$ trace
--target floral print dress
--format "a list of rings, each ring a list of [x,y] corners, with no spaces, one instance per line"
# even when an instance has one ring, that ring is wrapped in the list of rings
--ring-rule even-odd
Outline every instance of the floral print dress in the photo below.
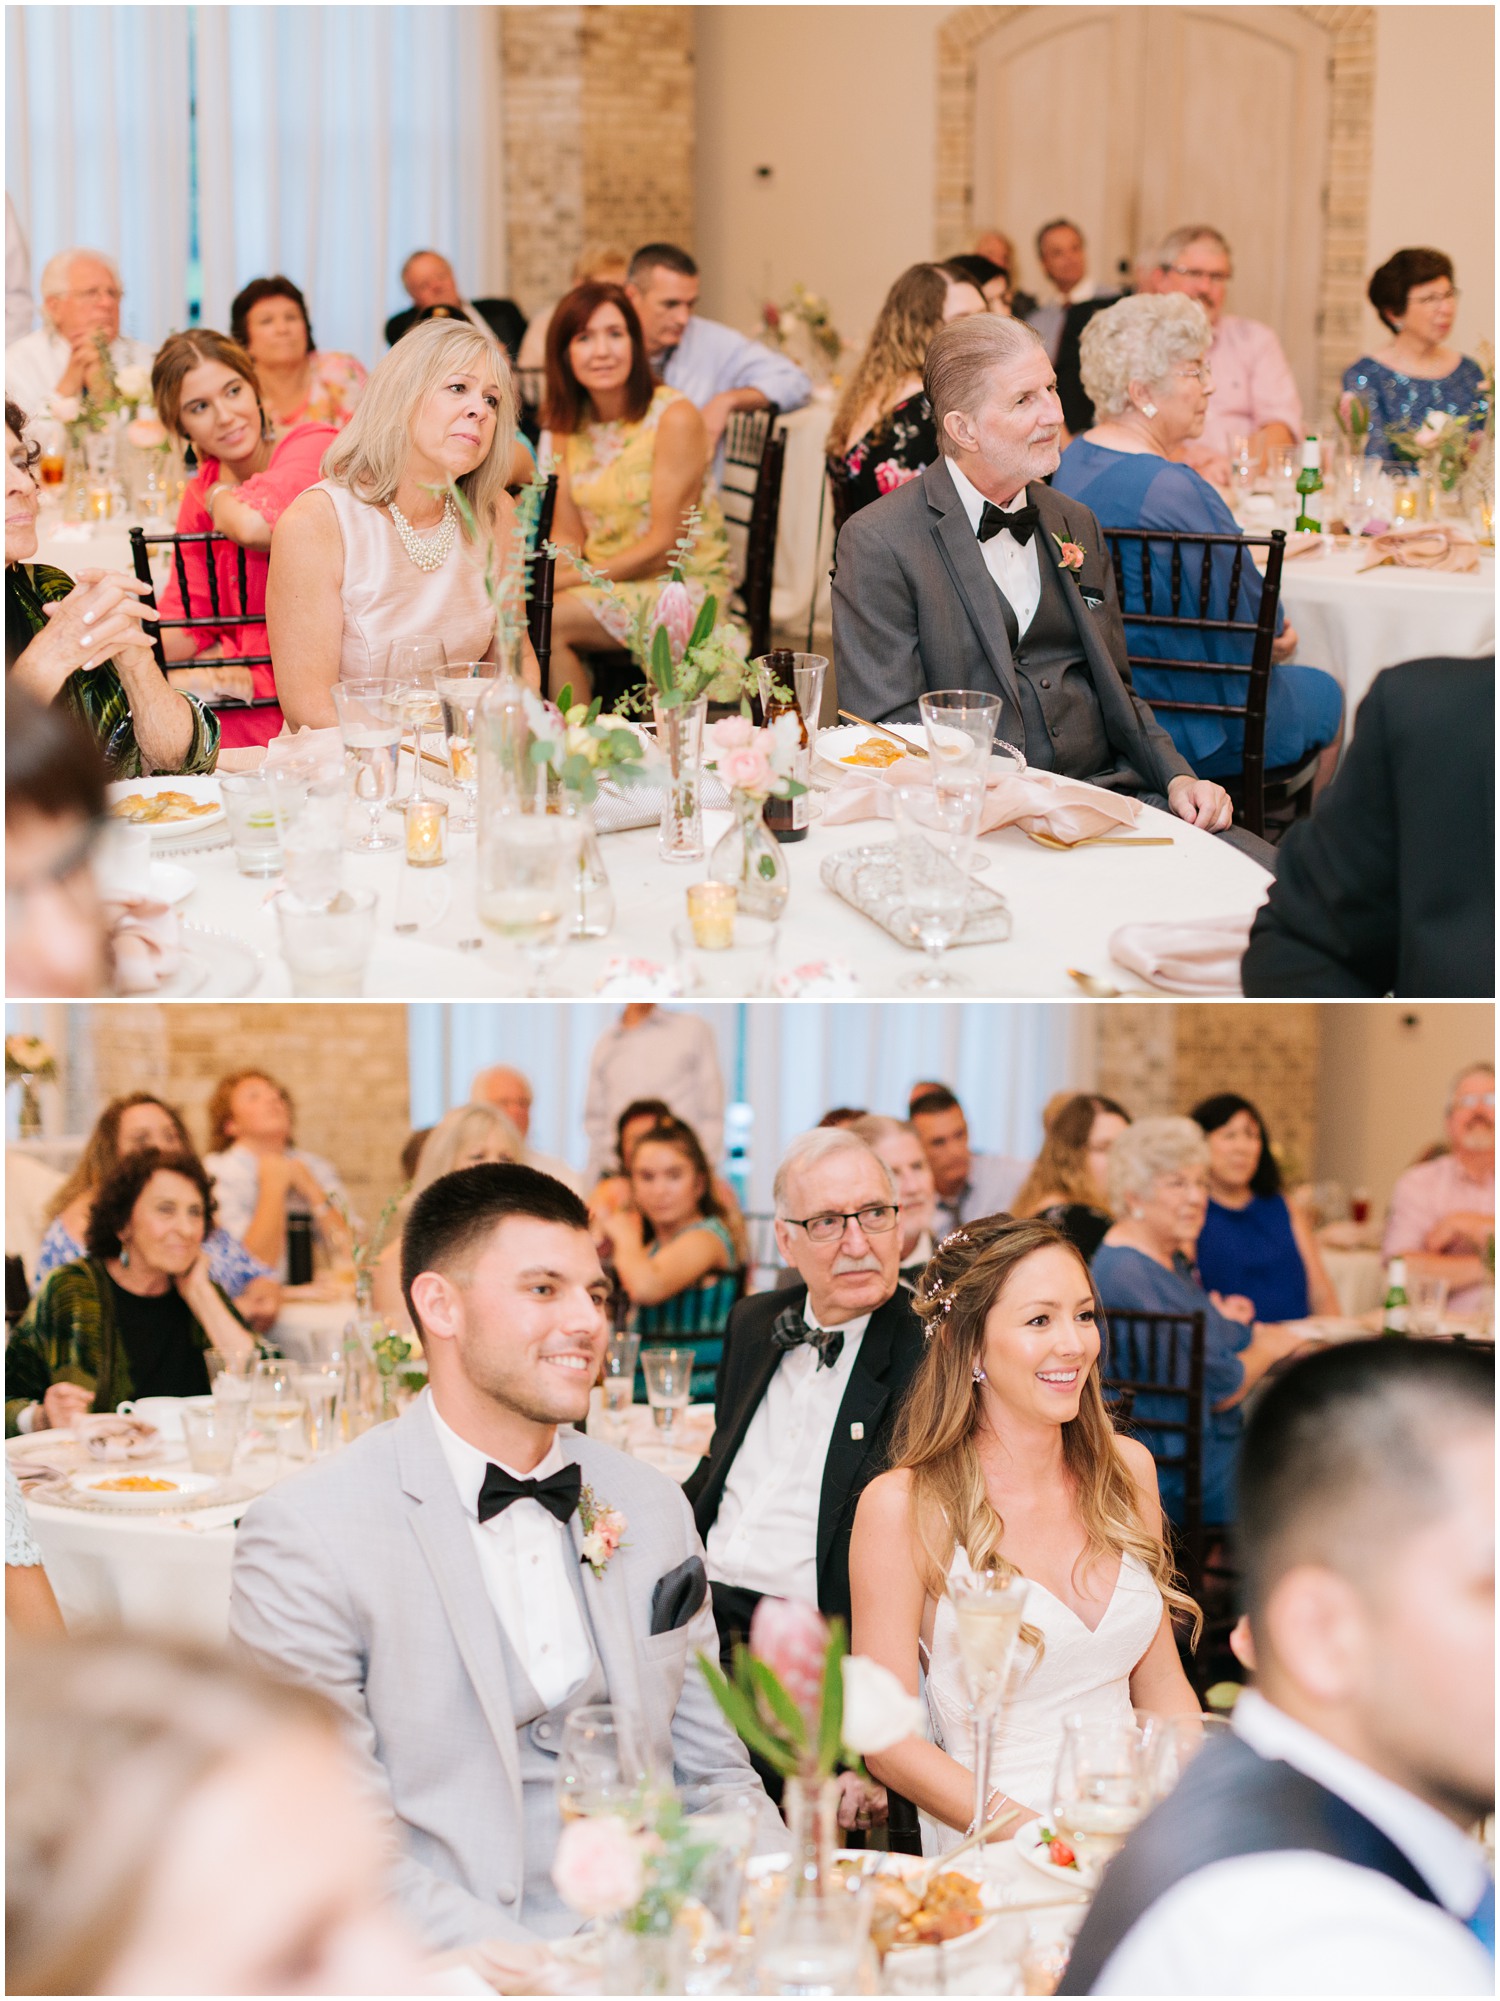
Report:
[[[314,350],[310,357],[312,365],[308,396],[301,408],[272,423],[272,435],[278,441],[302,424],[327,424],[341,430],[351,417],[365,386],[367,373],[360,361],[352,355],[336,351]]]
[[[829,456],[829,472],[841,499],[841,520],[911,480],[936,461],[939,454],[931,407],[925,392],[918,391],[893,407],[844,453]]]
[[[599,568],[645,536],[650,526],[652,482],[657,431],[662,413],[681,393],[661,384],[642,419],[589,424],[561,441],[570,490],[585,529],[583,557]],[[728,540],[722,512],[709,475],[698,503],[702,519],[696,543],[683,568],[683,579],[696,608],[710,593],[717,599],[722,623],[731,587]],[[616,604],[595,587],[582,587],[579,594],[599,623],[620,645],[626,646],[660,594],[659,577],[615,583]]]

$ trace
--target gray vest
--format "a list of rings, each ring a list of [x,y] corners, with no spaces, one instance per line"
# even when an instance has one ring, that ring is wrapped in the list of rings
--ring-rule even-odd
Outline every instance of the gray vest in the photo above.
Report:
[[[1040,544],[1047,531],[1039,524],[1036,530],[1041,596],[1034,616],[1024,635],[1020,635],[1015,612],[997,585],[996,589],[1017,674],[1025,734],[1024,751],[1030,765],[1085,780],[1112,769],[1117,761],[1110,746],[1092,673],[1065,593],[1078,589],[1071,577],[1064,578]]]
[[[520,1921],[547,1939],[569,1936],[578,1930],[580,1918],[559,1897],[550,1874],[561,1827],[556,1790],[557,1765],[566,1717],[578,1706],[609,1701],[609,1692],[583,1593],[579,1563],[571,1562],[568,1567],[592,1653],[590,1672],[555,1708],[547,1709],[497,1618],[497,1624],[514,1718],[522,1791],[525,1870]]]

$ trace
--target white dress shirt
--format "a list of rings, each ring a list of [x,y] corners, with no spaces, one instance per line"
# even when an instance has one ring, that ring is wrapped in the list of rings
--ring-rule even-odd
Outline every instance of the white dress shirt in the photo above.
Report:
[[[7,346],[5,357],[6,396],[16,403],[29,420],[52,415],[52,393],[66,370],[71,352],[70,343],[45,324]],[[128,366],[143,368],[149,376],[155,352],[146,344],[121,335],[109,347],[116,372]]]
[[[7,192],[5,200],[6,220],[6,337],[7,347],[31,332],[36,315],[31,289],[29,252],[13,202]]]
[[[1480,1848],[1445,1816],[1280,1711],[1252,1689],[1234,1707],[1234,1729],[1261,1756],[1281,1759],[1336,1794],[1389,1837],[1442,1900],[1443,1909],[1426,1903],[1379,1873],[1321,1853],[1288,1850],[1220,1861],[1180,1881],[1142,1916],[1110,1957],[1093,1992],[1158,1996],[1221,1994],[1407,1995],[1494,1994],[1495,1962],[1463,1924],[1479,1903],[1489,1875]]]
[[[823,1367],[812,1344],[802,1344],[784,1353],[728,1471],[718,1513],[706,1540],[708,1574],[715,1581],[760,1593],[817,1603],[817,1532],[825,1464],[842,1401],[871,1315],[862,1315],[843,1324],[844,1344],[833,1367]],[[809,1326],[818,1325],[810,1314],[804,1314]]]
[[[569,1574],[578,1559],[569,1529],[536,1500],[520,1499],[482,1524],[477,1517],[478,1499],[490,1460],[446,1425],[430,1392],[425,1395],[440,1446],[467,1516],[487,1594],[506,1637],[541,1699],[554,1709],[588,1676],[595,1655]],[[567,1463],[556,1437],[549,1452],[528,1474],[503,1466],[515,1479],[542,1479]]]
[[[724,1090],[715,1033],[706,1019],[693,1013],[659,1008],[628,1030],[620,1019],[600,1036],[591,1055],[583,1121],[590,1146],[585,1178],[591,1188],[615,1157],[617,1120],[627,1105],[638,1099],[659,1098],[696,1132],[711,1167],[720,1160],[723,1141]]]
[[[1024,634],[1036,613],[1042,591],[1036,537],[1044,532],[1039,523],[1031,538],[1024,544],[1003,530],[978,546],[985,566],[1015,613],[1019,633]],[[950,456],[946,465],[976,538],[986,500]],[[1002,508],[1005,513],[1015,512],[1027,504],[1027,493],[1024,487]]]

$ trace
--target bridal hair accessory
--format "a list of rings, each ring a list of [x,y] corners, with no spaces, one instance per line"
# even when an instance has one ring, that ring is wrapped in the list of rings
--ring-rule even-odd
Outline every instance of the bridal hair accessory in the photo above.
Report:
[[[393,524],[410,559],[423,572],[432,572],[442,567],[450,555],[455,539],[457,516],[451,494],[446,494],[444,500],[443,514],[435,530],[426,535],[418,534],[393,500],[387,504]]]
[[[972,1240],[966,1231],[960,1228],[951,1232],[943,1238],[938,1246],[938,1250],[944,1250],[953,1245],[969,1244]]]

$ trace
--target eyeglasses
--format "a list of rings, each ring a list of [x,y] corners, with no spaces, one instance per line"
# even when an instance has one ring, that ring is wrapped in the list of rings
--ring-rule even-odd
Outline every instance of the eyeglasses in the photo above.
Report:
[[[1182,379],[1196,381],[1202,384],[1211,383],[1214,379],[1211,367],[1206,363],[1180,367],[1175,373]]]
[[[1212,271],[1178,265],[1168,267],[1173,273],[1186,279],[1218,285],[1226,285],[1232,279],[1232,271]]]
[[[1456,303],[1461,296],[1459,289],[1451,287],[1445,291],[1434,293],[1413,292],[1408,294],[1407,307]]]
[[[1455,1107],[1485,1108],[1493,1110],[1495,1103],[1495,1093],[1492,1091],[1487,1093],[1467,1093],[1456,1096],[1453,1102]]]
[[[122,301],[123,293],[119,287],[105,286],[78,290],[70,290],[66,296],[84,303],[93,304],[101,302],[116,303]]]
[[[867,1206],[856,1212],[823,1212],[806,1219],[783,1218],[791,1226],[803,1228],[813,1243],[828,1243],[842,1238],[849,1223],[856,1222],[864,1234],[882,1234],[895,1228],[899,1213],[899,1206],[892,1204],[876,1204]]]

